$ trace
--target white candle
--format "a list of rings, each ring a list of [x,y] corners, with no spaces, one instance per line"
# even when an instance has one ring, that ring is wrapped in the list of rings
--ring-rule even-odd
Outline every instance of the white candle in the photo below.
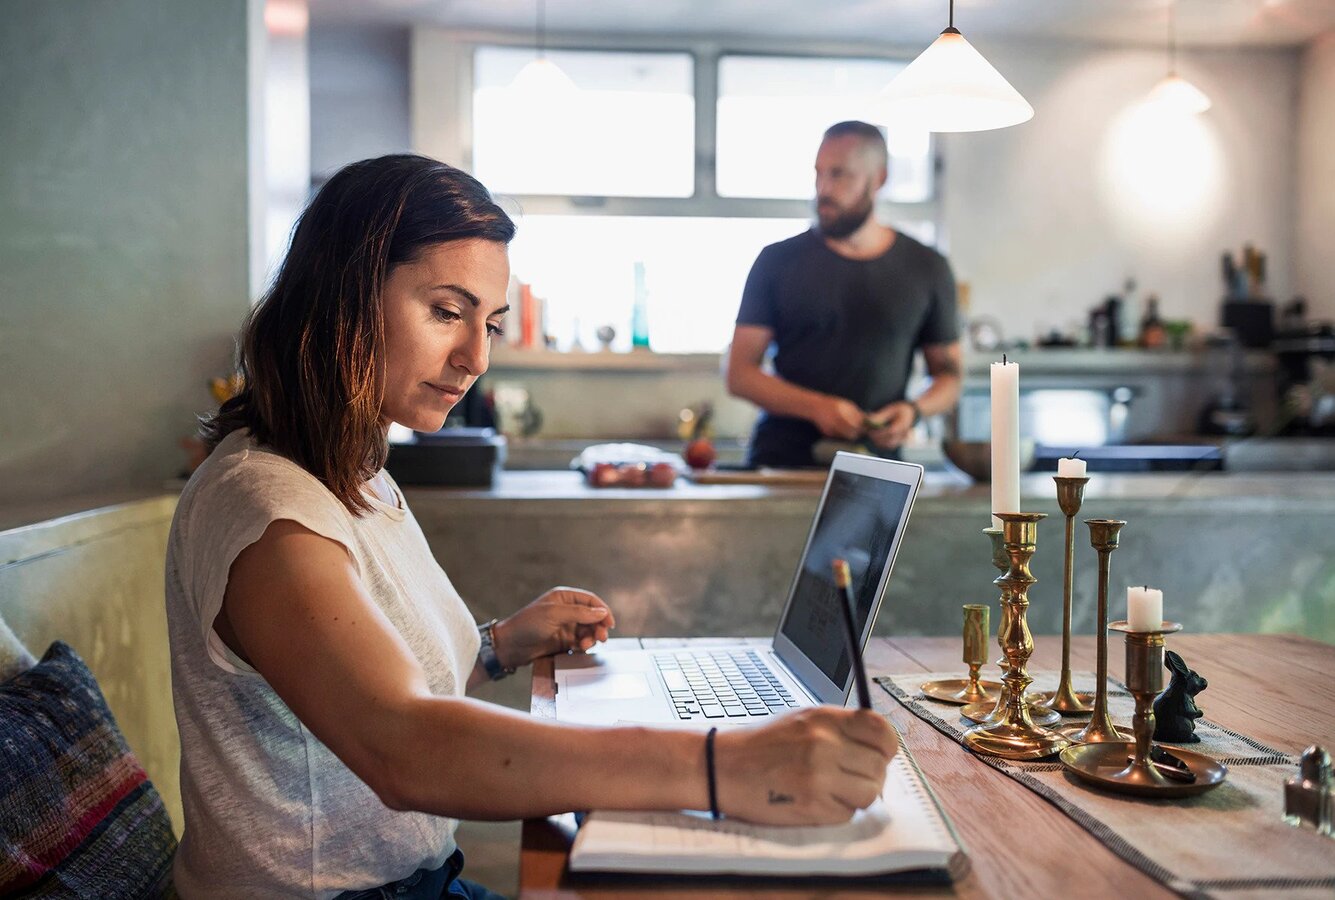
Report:
[[[1163,594],[1161,590],[1140,586],[1133,586],[1127,588],[1127,622],[1132,631],[1144,632],[1160,630],[1163,620]]]
[[[991,412],[991,511],[996,512],[1020,512],[1019,477],[1019,367],[1016,362],[992,363],[990,370]],[[996,528],[1002,527],[1000,519],[993,515],[991,524]]]
[[[1073,458],[1059,458],[1057,473],[1058,477],[1086,477],[1086,460],[1071,457]]]

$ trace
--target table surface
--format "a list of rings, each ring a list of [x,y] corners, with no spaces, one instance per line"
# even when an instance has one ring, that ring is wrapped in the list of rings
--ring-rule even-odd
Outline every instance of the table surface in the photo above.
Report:
[[[1014,780],[970,758],[970,753],[903,708],[880,688],[873,685],[876,707],[891,718],[931,783],[971,855],[971,871],[951,888],[895,888],[894,896],[944,896],[1004,898],[1069,896],[1078,884],[1080,897],[1170,897],[1177,896],[1122,860],[1051,805]],[[1335,646],[1289,635],[1177,635],[1170,642],[1210,683],[1198,700],[1208,719],[1287,752],[1297,753],[1312,743],[1335,744]],[[742,897],[791,898],[885,895],[886,887],[829,890],[756,883],[754,888],[650,878],[609,882],[571,876],[565,868],[573,824],[569,816],[524,821],[519,894],[529,898],[695,897],[724,898]],[[958,638],[873,638],[866,656],[869,675],[962,670]],[[552,662],[549,658],[534,665],[532,711],[536,716],[553,716]],[[1060,669],[1060,638],[1038,636],[1031,669]],[[1075,637],[1072,643],[1072,668],[1078,671],[1095,670],[1094,637]]]

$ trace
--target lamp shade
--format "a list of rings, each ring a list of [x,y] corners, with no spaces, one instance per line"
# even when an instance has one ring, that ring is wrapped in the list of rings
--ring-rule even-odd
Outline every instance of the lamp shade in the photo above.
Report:
[[[524,66],[515,76],[510,85],[510,89],[534,98],[552,97],[573,92],[577,89],[572,79],[554,63],[544,56],[540,56]]]
[[[1203,92],[1190,82],[1175,74],[1168,74],[1151,89],[1147,101],[1167,111],[1183,114],[1200,114],[1211,108],[1211,101]]]
[[[979,52],[955,29],[948,28],[883,90],[882,96],[888,124],[912,126],[934,132],[963,132],[995,129],[1022,123],[1033,117],[1034,109]]]

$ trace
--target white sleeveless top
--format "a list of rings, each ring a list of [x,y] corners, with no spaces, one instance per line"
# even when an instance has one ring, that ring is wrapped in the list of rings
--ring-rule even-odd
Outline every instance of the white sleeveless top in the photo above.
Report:
[[[398,502],[393,507],[367,494],[375,509],[370,515],[355,518],[318,479],[288,459],[258,446],[246,431],[234,431],[224,439],[186,485],[174,515],[166,559],[166,591],[175,711],[182,744],[181,784],[186,826],[173,869],[176,887],[185,899],[218,897],[331,897],[345,890],[374,887],[444,863],[454,849],[454,819],[392,811],[298,720],[262,677],[232,652],[211,628],[221,606],[231,563],[277,519],[289,519],[348,548],[369,594],[410,647],[436,695],[461,696],[480,647],[475,621],[434,557],[395,484],[385,475]]]

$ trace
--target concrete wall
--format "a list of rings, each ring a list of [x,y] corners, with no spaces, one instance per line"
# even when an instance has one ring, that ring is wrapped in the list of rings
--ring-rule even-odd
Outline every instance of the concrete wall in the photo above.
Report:
[[[1309,45],[1302,56],[1300,76],[1296,172],[1297,243],[1296,248],[1296,290],[1308,298],[1310,316],[1329,319],[1335,318],[1335,256],[1331,252],[1331,233],[1335,226],[1335,100],[1335,32],[1331,32]]]
[[[0,80],[6,101],[0,121],[0,480],[5,503],[161,482],[179,471],[185,457],[176,442],[194,429],[194,415],[210,403],[205,380],[230,364],[233,336],[248,302],[247,36],[250,8],[247,0],[180,3],[173,0],[129,0],[112,4],[83,0],[6,5],[0,37]]]
[[[1217,325],[1222,283],[1218,258],[1225,249],[1237,254],[1246,241],[1269,253],[1269,291],[1277,300],[1287,300],[1294,289],[1294,136],[1297,130],[1298,53],[1291,50],[1189,50],[1179,54],[1178,71],[1210,97],[1214,106],[1203,115],[1164,122],[1145,118],[1141,101],[1166,70],[1162,49],[1097,48],[1052,44],[1028,46],[990,43],[982,51],[1035,107],[1035,118],[1021,126],[989,132],[945,135],[945,219],[949,253],[958,277],[972,282],[973,311],[999,318],[1007,337],[1023,337],[1085,321],[1088,308],[1120,289],[1127,275],[1136,277],[1141,293],[1158,292],[1164,318],[1190,318],[1205,326]],[[1138,300],[1130,312],[1133,324],[1142,314]]]

